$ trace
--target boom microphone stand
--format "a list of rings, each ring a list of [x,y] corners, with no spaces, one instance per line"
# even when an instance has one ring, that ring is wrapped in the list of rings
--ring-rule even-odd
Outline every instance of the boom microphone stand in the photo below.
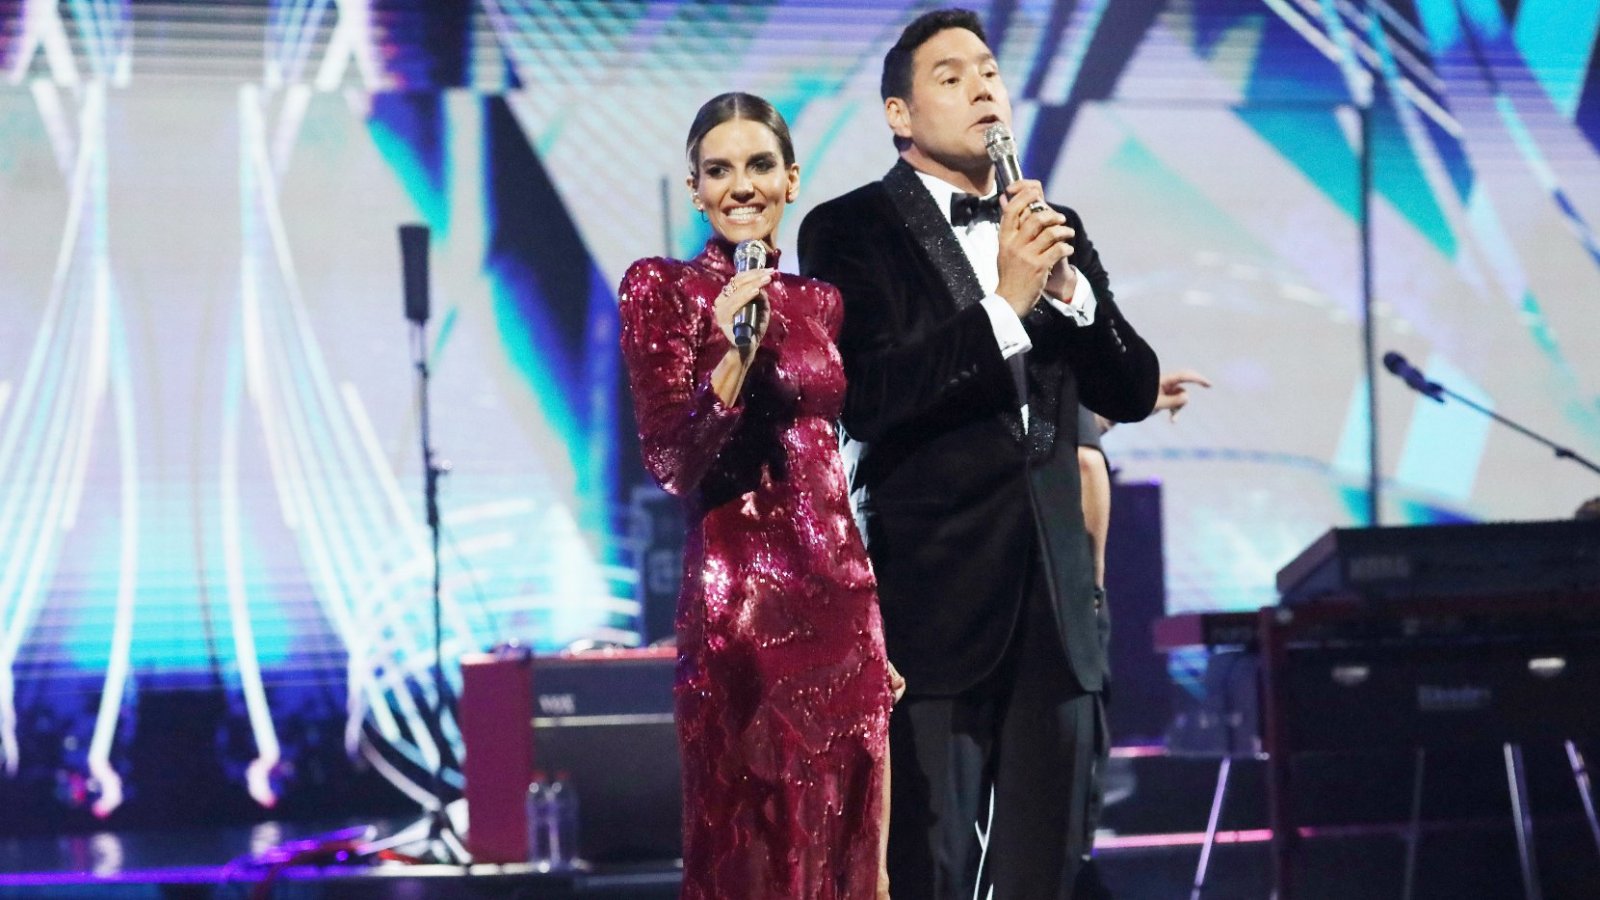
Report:
[[[1599,475],[1600,466],[1567,447],[1563,446],[1428,378],[1397,352],[1391,350],[1382,357],[1384,367],[1414,390],[1442,404],[1448,397],[1551,449],[1558,459],[1569,459]],[[1503,746],[1525,896],[1534,900],[1540,897],[1537,865],[1531,837],[1533,824],[1527,805],[1527,787],[1521,743],[1507,742]],[[1597,820],[1588,768],[1573,739],[1569,737],[1563,741],[1592,834],[1600,845],[1600,820]],[[1406,897],[1411,895],[1412,874],[1415,865],[1418,800],[1413,803],[1412,837],[1408,845],[1405,892]],[[1420,792],[1423,750],[1418,748],[1415,789]]]
[[[441,526],[437,496],[439,478],[448,471],[448,467],[436,459],[431,443],[429,411],[429,391],[430,375],[427,356],[427,323],[429,316],[428,256],[430,232],[426,225],[410,224],[398,227],[402,258],[406,317],[411,323],[413,360],[417,375],[418,416],[426,520],[430,531],[432,567],[431,598],[433,633],[433,675],[435,698],[433,725],[440,744],[439,756],[431,776],[432,806],[427,809],[429,825],[425,852],[440,862],[465,865],[471,859],[449,819],[444,800],[444,761],[442,720],[445,709],[447,686],[443,673],[440,544]]]
[[[1551,449],[1558,459],[1569,459],[1600,476],[1600,466],[1567,447],[1561,445],[1463,396],[1436,382],[1430,380],[1419,370],[1414,367],[1398,352],[1390,351],[1383,356],[1383,365],[1388,371],[1400,378],[1412,389],[1442,404],[1448,397]]]

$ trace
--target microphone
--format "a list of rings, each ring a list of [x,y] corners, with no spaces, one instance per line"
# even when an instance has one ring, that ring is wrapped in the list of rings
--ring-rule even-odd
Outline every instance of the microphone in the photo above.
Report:
[[[1444,402],[1441,386],[1428,380],[1422,372],[1414,367],[1399,352],[1389,351],[1383,355],[1383,365],[1390,373],[1400,378],[1412,389],[1441,403]]]
[[[428,261],[430,230],[425,224],[405,224],[398,228],[402,259],[405,313],[407,319],[420,325],[425,324],[429,317],[429,288]]]
[[[764,241],[751,239],[737,243],[733,253],[735,269],[738,274],[766,266],[767,250]],[[735,312],[732,324],[735,346],[741,350],[748,348],[753,338],[754,322],[757,302],[753,301]]]
[[[1003,194],[1010,184],[1022,180],[1022,176],[1016,144],[1010,130],[1002,123],[996,122],[985,130],[985,144],[987,153],[995,167],[998,192]],[[1029,210],[1036,212],[1045,211],[1048,207],[1041,201],[1036,200],[1029,204]]]

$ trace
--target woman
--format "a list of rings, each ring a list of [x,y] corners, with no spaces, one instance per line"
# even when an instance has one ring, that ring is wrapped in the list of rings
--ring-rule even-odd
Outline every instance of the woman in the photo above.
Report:
[[[796,200],[800,176],[787,126],[769,103],[746,93],[714,97],[697,113],[687,140],[690,194],[716,234],[694,260],[641,259],[625,275],[620,291],[622,339],[646,466],[665,489],[682,498],[688,521],[683,585],[677,615],[679,660],[675,694],[685,793],[683,898],[847,900],[887,895],[883,866],[888,715],[893,696],[872,572],[850,511],[834,425],[843,398],[844,374],[834,343],[842,315],[839,292],[827,284],[762,268],[736,274],[731,252],[738,241],[761,240],[775,266],[774,239],[785,205]],[[754,302],[754,334],[748,350],[737,349],[731,329],[735,313]]]

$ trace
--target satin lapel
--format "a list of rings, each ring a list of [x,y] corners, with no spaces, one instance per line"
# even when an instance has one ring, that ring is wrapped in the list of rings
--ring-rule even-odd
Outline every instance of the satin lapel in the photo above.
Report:
[[[947,219],[915,171],[908,163],[900,159],[882,179],[891,200],[914,238],[936,270],[959,310],[982,302],[985,293]],[[1003,424],[1014,441],[1021,442],[1025,437],[1019,409],[1007,409],[1000,412]]]
[[[909,230],[935,268],[958,308],[965,308],[981,301],[985,294],[947,219],[913,168],[900,159],[882,180],[892,201]]]

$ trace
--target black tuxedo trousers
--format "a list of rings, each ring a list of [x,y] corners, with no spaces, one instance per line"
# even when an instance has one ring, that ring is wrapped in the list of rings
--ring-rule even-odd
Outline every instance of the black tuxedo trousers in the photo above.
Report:
[[[1056,636],[1052,611],[1042,578],[1032,576],[1023,614],[1000,666],[985,680],[954,696],[906,696],[891,716],[891,812],[888,865],[893,896],[934,900],[971,900],[975,880],[984,898],[992,886],[996,900],[1069,900],[1084,856],[1092,847],[1095,799],[1092,774],[1108,741],[1100,694],[1077,687]]]

